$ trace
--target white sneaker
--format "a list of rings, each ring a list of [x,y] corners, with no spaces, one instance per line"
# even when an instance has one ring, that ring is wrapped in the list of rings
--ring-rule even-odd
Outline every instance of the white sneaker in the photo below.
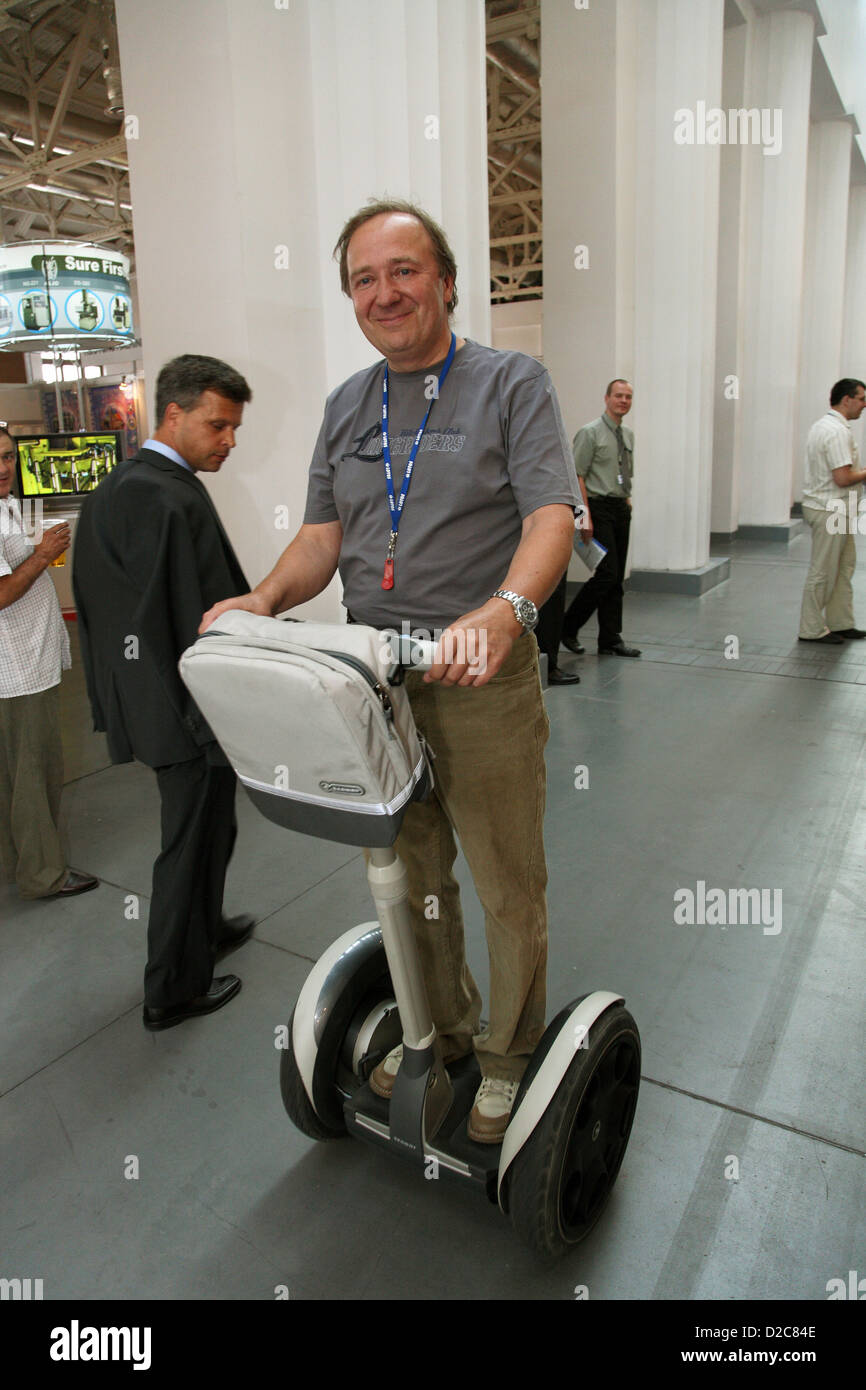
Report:
[[[474,1106],[470,1114],[467,1129],[469,1138],[476,1142],[487,1143],[500,1143],[507,1129],[520,1081],[509,1081],[493,1078],[484,1078],[476,1095]]]
[[[368,1083],[375,1094],[386,1099],[390,1099],[397,1074],[403,1058],[403,1045],[400,1044],[390,1052],[374,1070],[368,1079]]]

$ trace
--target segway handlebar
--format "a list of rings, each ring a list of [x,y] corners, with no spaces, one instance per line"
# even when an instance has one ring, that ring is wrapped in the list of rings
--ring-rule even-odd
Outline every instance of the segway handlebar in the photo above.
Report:
[[[468,661],[470,668],[477,673],[486,668],[486,633],[460,629],[453,631],[449,629],[442,635],[441,644],[427,638],[416,637],[410,634],[388,633],[388,639],[393,665],[391,669],[394,674],[401,669],[428,670],[435,664],[437,652],[441,661],[448,665],[454,662]]]
[[[429,670],[434,663],[437,642],[413,637],[408,634],[389,634],[389,642],[395,669],[401,667],[424,671]]]

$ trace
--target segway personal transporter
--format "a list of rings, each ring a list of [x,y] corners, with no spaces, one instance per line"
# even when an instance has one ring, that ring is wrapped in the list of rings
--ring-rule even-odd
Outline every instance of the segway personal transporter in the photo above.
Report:
[[[409,916],[407,872],[393,848],[407,804],[430,790],[430,762],[414,725],[402,681],[404,668],[428,669],[435,645],[387,635],[366,626],[287,622],[232,610],[223,615],[181,658],[182,675],[255,805],[270,821],[307,834],[365,848],[376,919],[353,927],[338,938],[313,967],[296,1002],[281,1060],[281,1093],[289,1117],[303,1133],[320,1142],[350,1134],[410,1160],[422,1173],[472,1183],[509,1214],[519,1236],[542,1257],[561,1255],[594,1227],[609,1197],[627,1146],[638,1096],[641,1052],[638,1030],[619,993],[595,990],[565,1006],[548,1026],[523,1076],[502,1145],[476,1143],[467,1136],[467,1120],[481,1078],[473,1055],[446,1068],[431,1015]],[[366,1084],[373,1069],[402,1040],[403,1058],[388,1102]]]

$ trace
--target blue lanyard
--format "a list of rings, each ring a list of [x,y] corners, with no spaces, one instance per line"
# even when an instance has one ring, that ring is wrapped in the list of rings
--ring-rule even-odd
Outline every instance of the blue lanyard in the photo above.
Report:
[[[388,430],[388,390],[389,376],[387,362],[384,369],[382,408],[382,429],[383,455],[391,528],[381,588],[386,589],[394,588],[394,558],[400,521],[412,474],[416,457],[434,402],[438,397],[455,355],[456,349],[456,335],[452,333],[449,351],[438,378],[437,391],[431,400],[421,425],[415,436],[403,479],[399,498],[395,498]]]

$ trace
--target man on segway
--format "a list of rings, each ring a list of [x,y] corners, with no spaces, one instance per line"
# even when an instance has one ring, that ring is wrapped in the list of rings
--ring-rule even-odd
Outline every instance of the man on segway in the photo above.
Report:
[[[422,210],[406,202],[372,202],[347,221],[337,242],[342,288],[353,302],[357,323],[385,360],[350,377],[329,396],[312,463],[304,523],[271,572],[251,593],[221,602],[204,614],[202,632],[226,609],[239,608],[270,617],[320,594],[339,567],[350,622],[441,637],[437,662],[426,675],[408,671],[406,683],[415,722],[435,754],[436,788],[427,801],[409,804],[395,848],[409,870],[412,919],[433,1015],[446,1063],[475,1050],[483,1078],[467,1125],[470,1139],[499,1144],[508,1124],[519,1081],[544,1031],[547,957],[546,868],[542,835],[548,726],[539,679],[535,627],[538,611],[568,565],[580,493],[551,378],[538,361],[519,353],[497,351],[454,336],[449,322],[456,305],[456,265],[443,231]],[[451,871],[460,841],[484,912],[490,962],[489,1024],[480,1030],[481,997],[466,963],[459,889]],[[370,1087],[389,1098],[403,1054],[398,1047],[371,1073]]]

